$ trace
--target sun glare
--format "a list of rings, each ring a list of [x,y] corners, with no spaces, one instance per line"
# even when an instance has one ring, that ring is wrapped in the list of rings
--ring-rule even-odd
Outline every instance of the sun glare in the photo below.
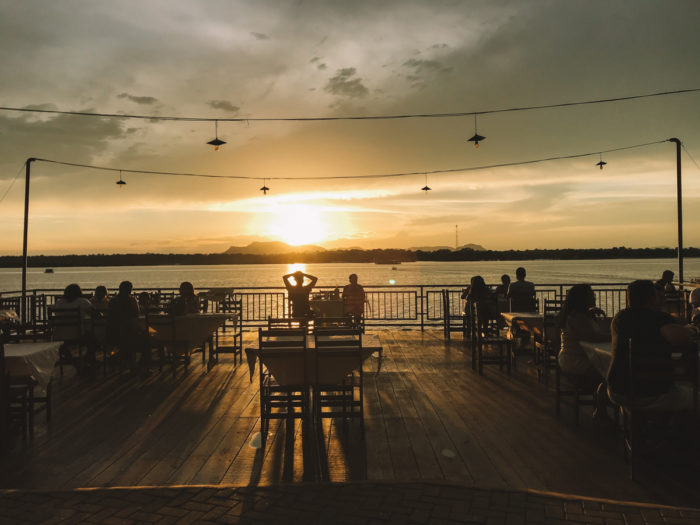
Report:
[[[319,207],[306,204],[284,204],[276,207],[268,219],[267,234],[291,245],[295,246],[320,242],[328,238],[330,217]]]

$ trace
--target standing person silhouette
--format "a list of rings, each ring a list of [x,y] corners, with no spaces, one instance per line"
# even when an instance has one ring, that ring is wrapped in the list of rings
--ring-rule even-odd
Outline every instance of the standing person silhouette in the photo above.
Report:
[[[310,312],[309,303],[309,295],[318,278],[314,276],[298,271],[283,276],[283,281],[287,290],[289,299],[292,317],[308,317]],[[306,277],[309,281],[304,285]]]
[[[342,296],[345,313],[349,315],[353,318],[353,322],[356,326],[360,326],[363,313],[364,313],[365,292],[363,287],[358,282],[358,275],[353,273],[349,275],[349,284],[344,286]]]

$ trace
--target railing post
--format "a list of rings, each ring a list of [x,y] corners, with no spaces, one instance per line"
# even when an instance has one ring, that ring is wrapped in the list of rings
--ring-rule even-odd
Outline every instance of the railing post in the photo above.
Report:
[[[425,313],[424,304],[424,300],[427,300],[424,296],[424,294],[423,285],[420,285],[420,295],[419,299],[420,305],[420,325],[422,333],[424,330],[424,311]]]

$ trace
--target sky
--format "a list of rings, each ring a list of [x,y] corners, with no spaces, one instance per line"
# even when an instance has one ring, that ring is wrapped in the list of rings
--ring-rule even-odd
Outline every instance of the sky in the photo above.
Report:
[[[104,253],[215,253],[254,242],[275,240],[334,248],[400,248],[478,244],[490,249],[646,247],[677,246],[676,173],[675,145],[667,142],[603,155],[605,169],[598,169],[599,155],[512,167],[423,175],[427,171],[460,169],[600,151],[679,137],[683,142],[684,245],[700,247],[700,92],[603,104],[483,115],[477,119],[478,133],[486,137],[477,150],[468,140],[475,132],[474,117],[314,122],[219,122],[217,136],[227,142],[216,152],[207,143],[216,133],[212,122],[157,121],[0,111],[0,254],[21,254],[25,159],[31,157],[116,168],[252,177],[248,179],[219,179],[121,173],[126,185],[116,185],[120,174],[41,162],[31,164],[29,254]],[[165,0],[102,2],[87,0],[11,0],[0,3],[0,106],[108,113],[209,118],[326,117],[466,112],[600,99],[700,87],[699,1],[687,0],[361,1],[203,1]],[[277,177],[351,177],[408,172],[419,175],[339,180],[273,180]]]

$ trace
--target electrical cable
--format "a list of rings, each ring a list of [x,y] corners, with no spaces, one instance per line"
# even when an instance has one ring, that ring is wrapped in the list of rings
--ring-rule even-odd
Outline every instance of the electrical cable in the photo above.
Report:
[[[513,162],[471,167],[415,171],[409,172],[357,175],[335,176],[299,177],[266,177],[235,175],[220,175],[197,173],[191,173],[130,169],[76,163],[40,158],[36,158],[33,160],[67,166],[107,171],[140,174],[191,177],[223,179],[256,180],[341,180],[403,177],[421,175],[475,171],[503,167],[511,167],[558,160],[578,158],[644,147],[664,143],[668,140],[657,141],[585,153],[549,157]]]
[[[2,203],[6,197],[16,181],[20,174],[22,170],[26,165],[26,161],[25,161],[20,168],[15,176],[10,183],[4,194],[0,198],[0,203]]]
[[[523,106],[507,108],[461,112],[412,114],[323,117],[215,117],[189,117],[144,115],[78,111],[67,111],[25,107],[23,108],[0,106],[0,110],[7,111],[25,112],[109,118],[150,120],[161,121],[210,122],[294,122],[327,121],[378,120],[389,120],[423,118],[448,118],[534,110],[606,103],[688,93],[699,92],[700,88],[685,89],[611,98],[540,105]]]

